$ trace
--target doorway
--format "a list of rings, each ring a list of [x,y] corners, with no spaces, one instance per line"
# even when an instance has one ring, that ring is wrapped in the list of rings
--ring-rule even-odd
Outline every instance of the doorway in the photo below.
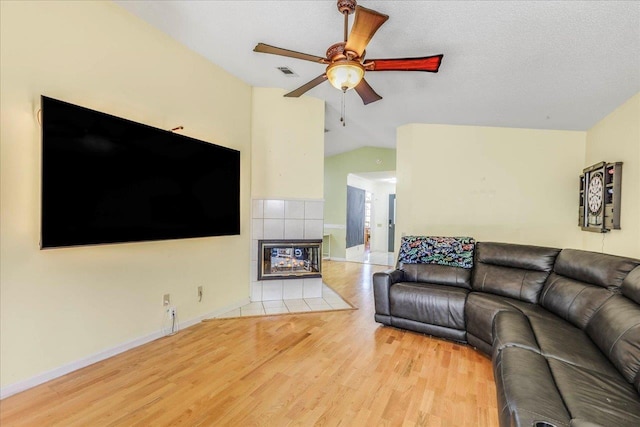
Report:
[[[364,234],[365,246],[364,250],[366,252],[371,250],[371,231],[372,209],[372,193],[367,191],[365,194],[365,201],[364,224]]]
[[[395,225],[395,171],[349,174],[347,179],[348,193],[360,195],[351,200],[347,197],[347,237],[346,261],[392,266],[396,264],[393,250],[393,237],[389,240],[390,233],[389,224]],[[394,196],[393,210],[390,212],[390,195]],[[362,220],[354,221],[355,214],[360,212]],[[391,223],[389,216],[391,212],[392,218]]]

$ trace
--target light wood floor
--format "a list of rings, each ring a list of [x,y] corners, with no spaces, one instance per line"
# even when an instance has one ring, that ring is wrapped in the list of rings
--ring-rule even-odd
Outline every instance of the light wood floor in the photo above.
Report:
[[[213,320],[182,330],[178,335],[163,338],[8,398],[0,402],[0,425],[59,426],[149,426],[153,425],[250,426],[316,425],[333,426],[417,425],[422,426],[498,426],[495,387],[490,360],[469,347],[376,324],[373,319],[372,273],[385,267],[351,263],[325,262],[324,281],[360,309],[345,311]]]

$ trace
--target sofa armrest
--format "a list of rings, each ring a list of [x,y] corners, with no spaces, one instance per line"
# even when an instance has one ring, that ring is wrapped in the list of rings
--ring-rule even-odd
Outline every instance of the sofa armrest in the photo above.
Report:
[[[494,357],[506,347],[517,347],[532,351],[536,353],[541,353],[540,349],[529,321],[525,315],[518,311],[499,311],[496,315],[493,322],[493,347]]]
[[[373,276],[373,285],[375,305],[375,311],[377,315],[390,316],[390,312],[389,308],[390,302],[389,295],[390,287],[395,283],[402,281],[404,277],[404,271],[395,269],[397,270],[389,270],[382,272],[376,272]]]

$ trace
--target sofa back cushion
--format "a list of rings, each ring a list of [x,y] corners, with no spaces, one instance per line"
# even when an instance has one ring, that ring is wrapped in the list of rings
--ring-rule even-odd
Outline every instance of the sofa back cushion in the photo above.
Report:
[[[640,306],[624,296],[618,294],[608,299],[593,316],[585,329],[589,336],[622,374],[628,382],[633,383],[640,393]]]
[[[614,290],[619,288],[629,272],[640,264],[639,260],[601,253],[585,251],[573,249],[563,249],[557,258],[554,270],[556,274],[571,278],[580,281]]]
[[[638,265],[640,261],[612,255],[569,249],[565,249],[558,255],[554,268],[554,272],[550,275],[540,296],[540,303],[543,307],[580,328],[584,329],[596,311],[618,291],[624,279],[632,269]]]
[[[408,282],[421,282],[433,284],[453,286],[467,289],[471,289],[471,269],[433,264],[410,264],[400,263],[399,267],[404,273],[403,281]]]
[[[540,296],[540,303],[543,307],[567,321],[583,330],[593,315],[602,304],[614,295],[614,292],[598,286],[592,285],[552,273],[548,279]]]
[[[540,292],[553,267],[556,257],[560,251],[559,249],[526,245],[486,242],[477,242],[475,264],[472,280],[472,289],[517,299],[531,303],[536,303]]]
[[[638,266],[627,275],[621,286],[621,290],[624,296],[634,301],[635,303],[640,304],[640,266]]]

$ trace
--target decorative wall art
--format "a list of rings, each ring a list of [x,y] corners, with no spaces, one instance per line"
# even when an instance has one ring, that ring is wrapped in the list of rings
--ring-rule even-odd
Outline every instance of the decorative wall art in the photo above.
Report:
[[[613,229],[620,229],[620,212],[621,190],[622,162],[609,163],[601,162],[584,169],[580,179],[579,210],[579,225],[584,231],[588,231],[604,233]]]

